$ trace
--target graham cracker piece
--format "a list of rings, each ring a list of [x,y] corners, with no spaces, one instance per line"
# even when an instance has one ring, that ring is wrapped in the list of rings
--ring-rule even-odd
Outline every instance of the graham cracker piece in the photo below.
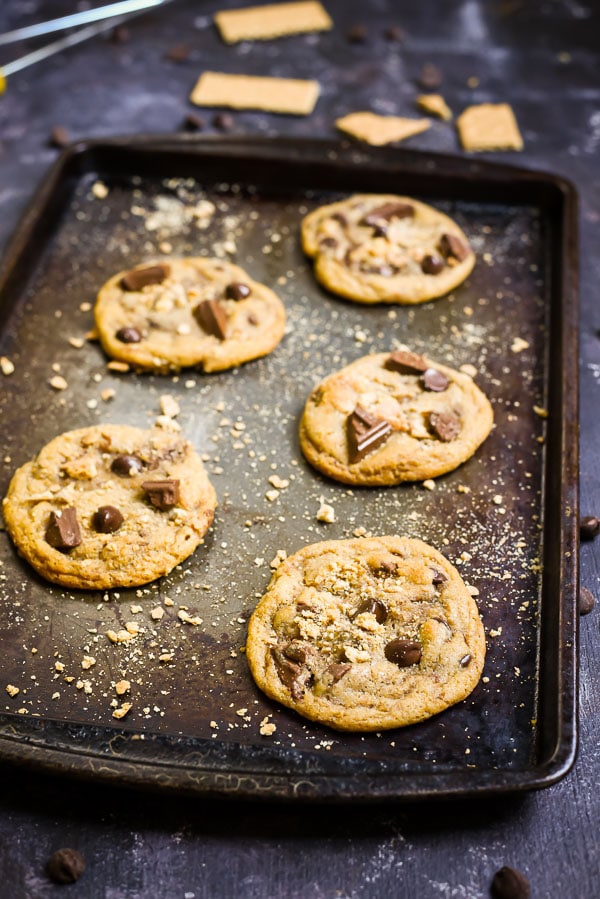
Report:
[[[317,81],[231,74],[206,71],[199,78],[190,96],[190,101],[200,106],[221,106],[236,109],[251,109],[272,112],[300,115],[309,115],[313,110],[319,95],[319,85]]]
[[[430,127],[430,122],[426,119],[416,119],[393,116],[379,115],[368,111],[351,113],[341,118],[337,119],[335,123],[338,129],[358,139],[375,146],[381,146],[389,143],[401,141],[426,130]]]
[[[523,141],[511,106],[505,103],[497,104],[484,103],[466,108],[458,118],[456,124],[462,146],[466,151],[479,152],[498,150],[515,150],[519,151],[523,149]]]
[[[265,40],[300,33],[329,30],[333,27],[333,22],[321,3],[314,0],[307,0],[307,2],[289,2],[222,11],[214,14],[214,21],[223,40],[228,44],[233,44],[243,40]]]
[[[442,95],[438,94],[424,94],[417,96],[416,101],[417,107],[422,111],[446,121],[452,120],[452,113]]]

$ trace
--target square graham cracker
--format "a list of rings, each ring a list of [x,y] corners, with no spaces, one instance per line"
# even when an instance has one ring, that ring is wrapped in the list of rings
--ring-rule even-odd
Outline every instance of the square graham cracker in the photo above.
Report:
[[[523,149],[523,141],[512,108],[507,103],[495,104],[484,103],[467,107],[455,121],[463,149],[469,152],[477,152],[514,150],[519,151]]]

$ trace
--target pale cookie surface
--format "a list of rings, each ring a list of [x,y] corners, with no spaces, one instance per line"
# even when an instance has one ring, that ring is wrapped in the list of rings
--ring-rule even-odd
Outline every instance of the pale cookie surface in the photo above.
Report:
[[[331,19],[321,3],[316,0],[304,0],[304,2],[280,3],[222,11],[215,14],[214,20],[225,43],[232,44],[244,40],[266,39],[307,32],[329,30],[333,24]]]
[[[96,326],[103,349],[111,358],[126,362],[139,369],[166,371],[197,365],[208,372],[227,369],[268,354],[281,340],[285,327],[285,309],[280,299],[270,288],[253,280],[243,269],[224,260],[203,258],[189,258],[141,265],[129,271],[116,274],[99,291],[95,309]]]
[[[427,130],[430,126],[430,122],[426,119],[413,119],[404,117],[379,115],[368,111],[351,113],[336,120],[335,124],[338,129],[373,146],[381,146],[395,142],[399,142]]]
[[[312,390],[305,405],[299,428],[301,449],[310,464],[324,474],[341,482],[359,486],[388,486],[410,481],[429,479],[451,471],[470,458],[488,435],[493,425],[493,411],[488,399],[468,375],[411,352],[399,351],[365,356],[329,376]]]
[[[2,508],[7,529],[20,554],[47,580],[72,588],[100,589],[141,585],[167,573],[196,550],[213,519],[217,497],[194,447],[176,432],[156,428],[148,431],[124,425],[97,425],[61,434],[46,445],[34,460],[20,467],[13,477]]]
[[[463,231],[451,218],[428,205],[404,196],[364,194],[320,207],[307,215],[302,221],[302,242],[305,253],[315,259],[315,275],[322,284],[335,294],[364,303],[416,304],[442,296],[461,284],[474,268],[475,256]]]
[[[485,637],[477,607],[456,569],[438,551],[420,540],[386,535],[376,538],[329,541],[304,547],[279,566],[250,620],[246,648],[249,666],[256,683],[267,695],[308,718],[340,730],[367,731],[399,727],[423,720],[468,697],[480,679],[485,656]]]
[[[190,96],[191,103],[202,106],[223,106],[235,109],[252,109],[285,114],[308,115],[312,112],[319,96],[319,83],[313,80],[291,79],[205,71],[199,78]]]
[[[486,103],[467,107],[457,119],[456,124],[463,149],[473,152],[523,150],[523,140],[515,117],[512,108],[507,103],[495,104]]]

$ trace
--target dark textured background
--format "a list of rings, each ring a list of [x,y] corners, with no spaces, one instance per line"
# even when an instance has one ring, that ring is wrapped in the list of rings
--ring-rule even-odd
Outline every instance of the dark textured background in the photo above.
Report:
[[[57,151],[47,146],[51,126],[64,125],[72,137],[177,130],[190,108],[186,96],[202,68],[319,78],[323,93],[314,114],[307,119],[244,113],[234,114],[236,132],[332,137],[334,117],[356,109],[412,115],[416,76],[424,62],[436,61],[445,73],[443,92],[455,111],[472,102],[509,100],[514,108],[526,142],[523,154],[488,154],[492,158],[554,171],[573,179],[581,193],[581,345],[582,413],[581,506],[584,514],[600,510],[596,453],[600,424],[595,408],[600,387],[600,317],[596,301],[600,269],[600,84],[599,63],[600,5],[570,0],[483,2],[369,2],[330,0],[326,4],[336,23],[335,32],[225,48],[210,24],[210,13],[239,2],[206,3],[177,0],[164,10],[150,12],[129,23],[130,40],[122,46],[100,37],[13,77],[0,104],[0,242],[4,244]],[[598,847],[600,707],[598,617],[597,610],[581,622],[580,754],[574,770],[560,784],[535,794],[481,803],[454,802],[443,805],[323,809],[171,799],[72,783],[3,767],[0,806],[0,892],[10,898],[60,895],[113,898],[300,897],[304,899],[378,897],[486,897],[491,876],[501,864],[511,864],[529,875],[535,897],[557,896],[590,899],[598,894],[600,859]],[[74,0],[4,0],[0,9],[0,31],[74,11]],[[54,887],[44,878],[43,867],[49,853],[66,844],[82,850],[88,870],[76,887]],[[438,123],[407,146],[460,153],[453,127]],[[588,544],[582,550],[582,584],[598,590],[598,545]],[[344,37],[348,26],[362,20],[369,27],[366,43],[350,45]],[[166,50],[185,41],[192,49],[187,60],[178,64],[165,60]],[[407,35],[403,44],[385,42],[382,31],[391,24],[401,24]],[[3,63],[35,45],[0,48]],[[472,75],[480,79],[474,90],[465,83]]]

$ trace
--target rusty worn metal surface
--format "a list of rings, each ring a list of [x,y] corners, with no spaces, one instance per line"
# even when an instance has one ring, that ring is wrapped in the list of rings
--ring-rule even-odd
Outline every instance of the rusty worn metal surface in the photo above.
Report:
[[[184,433],[204,456],[221,502],[206,544],[168,577],[145,588],[107,593],[67,591],[41,581],[15,554],[6,534],[0,535],[0,616],[2,682],[17,685],[21,693],[2,702],[0,754],[59,770],[210,793],[337,798],[413,797],[472,793],[542,785],[565,773],[573,759],[575,736],[576,451],[565,442],[576,423],[573,196],[558,178],[411,152],[377,153],[315,141],[154,139],[83,144],[67,153],[44,187],[5,265],[0,351],[16,364],[2,395],[2,493],[14,469],[60,431],[102,421],[147,426],[160,412],[160,396],[175,396]],[[355,530],[418,536],[441,549],[474,587],[486,630],[488,653],[483,679],[469,699],[421,725],[379,734],[342,735],[310,723],[264,698],[252,684],[243,653],[246,620],[269,581],[273,557],[321,539],[351,536]],[[326,374],[368,352],[380,352],[402,343],[455,367],[470,365],[494,405],[496,428],[474,458],[427,490],[420,484],[382,489],[349,489],[319,476],[301,458],[295,433],[307,392]],[[111,372],[97,343],[86,341],[96,289],[116,270],[165,255],[212,255],[215,247],[277,290],[287,306],[288,328],[283,343],[267,358],[221,374],[140,375]],[[300,217],[316,205],[359,191],[411,193],[454,215],[471,239],[479,261],[469,280],[448,297],[416,307],[365,307],[336,298],[319,287],[297,241]],[[112,719],[115,680],[130,680],[132,711],[121,722]],[[105,636],[134,619],[143,633],[126,646],[115,646]],[[185,211],[208,198],[218,210],[206,229]],[[336,521],[328,525],[315,520],[322,497],[335,508]],[[201,626],[186,625],[177,616],[181,608],[202,619]],[[67,388],[56,392],[47,382],[59,373]],[[265,718],[277,728],[269,738],[259,733]],[[271,500],[272,477],[288,483]],[[159,622],[149,614],[160,604],[166,614]],[[91,669],[81,669],[86,654],[97,660]]]

